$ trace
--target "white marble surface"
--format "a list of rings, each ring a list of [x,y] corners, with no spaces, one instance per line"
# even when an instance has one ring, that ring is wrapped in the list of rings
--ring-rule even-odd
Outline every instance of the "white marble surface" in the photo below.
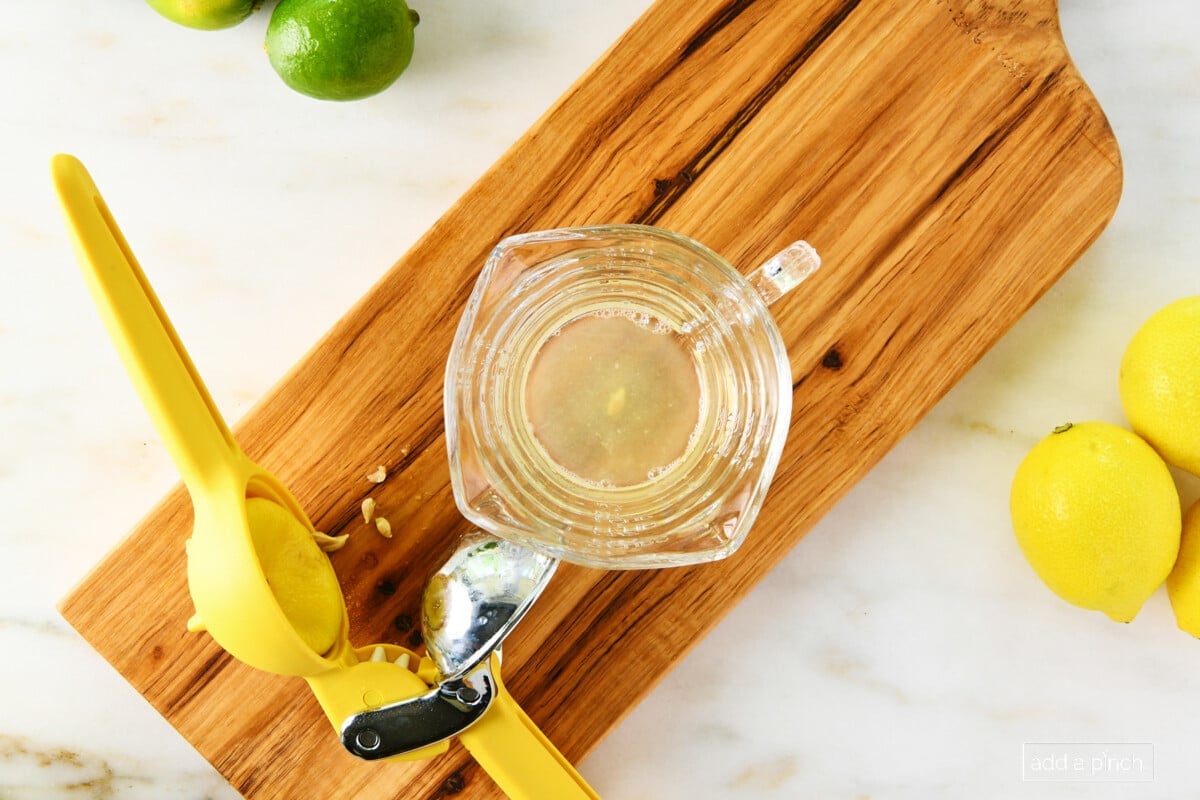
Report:
[[[203,34],[173,27],[133,1],[118,3],[23,3],[8,10],[0,41],[0,502],[0,798],[234,798],[237,794],[58,617],[53,605],[177,479],[104,338],[68,247],[48,181],[47,158],[57,150],[75,152],[90,165],[227,417],[238,418],[648,4],[648,0],[567,4],[544,0],[428,0],[411,71],[390,92],[357,105],[320,104],[290,93],[277,81],[259,50],[266,14],[223,34]],[[1109,114],[1123,150],[1127,178],[1122,206],[1104,236],[965,379],[653,693],[581,766],[605,798],[1130,797],[1176,798],[1200,795],[1194,747],[1200,738],[1200,644],[1176,630],[1162,590],[1128,627],[1064,605],[1040,585],[1015,548],[1006,509],[1008,483],[1019,457],[1049,428],[1065,419],[1121,419],[1115,380],[1120,351],[1139,321],[1171,299],[1200,291],[1200,8],[1190,0],[1062,0],[1063,27],[1073,55]],[[1153,745],[1153,782],[1139,783],[1022,783],[1022,742],[1145,742]],[[1200,496],[1198,481],[1185,480],[1185,497]]]

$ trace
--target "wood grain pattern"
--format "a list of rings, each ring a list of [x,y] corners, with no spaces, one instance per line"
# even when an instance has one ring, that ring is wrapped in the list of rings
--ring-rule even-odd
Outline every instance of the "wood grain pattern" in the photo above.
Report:
[[[448,478],[441,414],[442,370],[462,307],[489,249],[506,234],[569,225],[635,221],[655,224],[693,236],[748,270],[795,238],[806,238],[824,255],[825,267],[802,291],[773,307],[789,349],[795,385],[792,430],[772,492],[743,550],[722,563],[679,570],[611,573],[566,566],[506,648],[507,683],[520,702],[570,759],[579,759],[877,462],[1094,240],[1114,212],[1122,184],[1119,154],[1107,122],[1064,50],[1052,1],[978,0],[659,0],[314,348],[242,423],[236,433],[252,458],[279,474],[326,532],[360,531],[359,503],[370,492],[399,534],[392,541],[360,534],[332,558],[348,600],[355,643],[389,640],[417,646],[417,603],[422,583],[464,524],[454,508]],[[206,636],[188,634],[183,542],[190,530],[190,504],[177,489],[62,604],[63,615],[248,798],[494,798],[500,794],[457,745],[441,759],[412,765],[365,764],[343,753],[302,681],[257,673],[224,655]],[[363,479],[379,463],[387,464],[389,479],[379,488]]]

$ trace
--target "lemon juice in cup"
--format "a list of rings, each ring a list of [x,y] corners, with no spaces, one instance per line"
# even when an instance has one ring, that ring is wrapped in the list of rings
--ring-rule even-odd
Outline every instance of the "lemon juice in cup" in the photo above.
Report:
[[[802,242],[794,243],[745,278],[715,252],[687,237],[647,225],[615,225],[536,232],[507,238],[494,249],[470,298],[448,362],[445,400],[452,483],[460,511],[483,530],[570,562],[606,568],[639,568],[692,564],[724,557],[738,547],[756,516],[779,459],[790,418],[792,378],[782,339],[767,307],[805,278],[820,264],[814,249]]]
[[[705,400],[690,341],[665,322],[631,310],[615,308],[598,310],[571,320],[552,332],[537,348],[523,382],[525,420],[542,457],[575,479],[597,487],[626,487],[656,479],[682,460],[695,435]]]

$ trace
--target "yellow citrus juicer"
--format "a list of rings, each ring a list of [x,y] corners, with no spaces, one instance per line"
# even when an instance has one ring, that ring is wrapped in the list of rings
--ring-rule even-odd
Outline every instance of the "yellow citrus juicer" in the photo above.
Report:
[[[51,170],[77,256],[101,318],[150,417],[182,476],[193,503],[194,525],[186,546],[188,587],[197,613],[187,624],[192,631],[206,630],[230,655],[260,670],[305,678],[348,751],[365,759],[417,760],[445,752],[450,738],[457,735],[505,792],[517,800],[567,800],[598,797],[506,692],[500,679],[499,641],[523,614],[552,572],[545,570],[539,583],[523,586],[526,596],[510,606],[491,638],[467,666],[448,675],[446,665],[389,642],[356,648],[350,643],[348,612],[331,562],[314,539],[314,526],[283,483],[244,455],[221,416],[88,172],[74,156],[56,155]]]

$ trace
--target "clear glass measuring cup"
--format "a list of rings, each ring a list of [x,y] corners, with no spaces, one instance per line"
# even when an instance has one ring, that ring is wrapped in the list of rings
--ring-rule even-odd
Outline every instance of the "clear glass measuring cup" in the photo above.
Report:
[[[819,257],[808,243],[795,242],[745,278],[717,253],[688,237],[645,225],[611,225],[527,233],[504,239],[492,252],[468,302],[447,366],[445,404],[452,482],[460,512],[486,532],[570,562],[605,568],[638,568],[685,565],[723,558],[739,547],[759,511],[780,456],[790,419],[792,379],[783,341],[767,307],[818,269]]]

